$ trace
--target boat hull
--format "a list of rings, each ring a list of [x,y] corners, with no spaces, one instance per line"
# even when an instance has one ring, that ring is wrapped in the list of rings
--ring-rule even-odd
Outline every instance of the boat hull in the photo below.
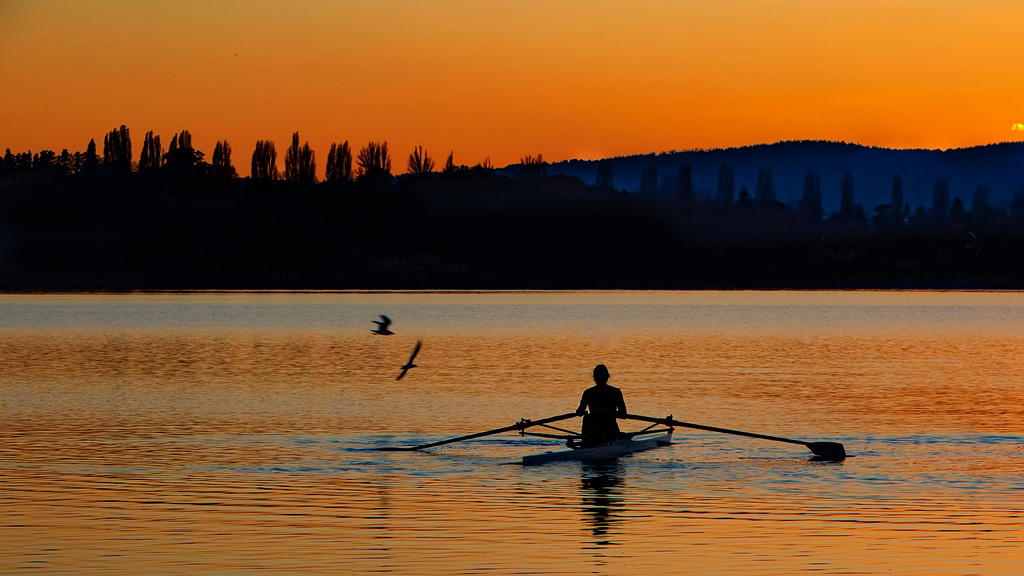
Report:
[[[670,445],[672,432],[667,430],[664,434],[636,439],[632,438],[621,439],[616,441],[598,446],[552,451],[524,456],[522,464],[527,465],[535,465],[561,461],[597,460],[614,458],[649,449]]]

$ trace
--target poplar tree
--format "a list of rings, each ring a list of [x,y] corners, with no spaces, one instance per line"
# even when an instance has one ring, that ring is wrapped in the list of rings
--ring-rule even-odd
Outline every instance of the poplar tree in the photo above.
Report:
[[[332,143],[327,158],[325,177],[326,181],[331,182],[347,182],[352,180],[352,155],[348,140],[340,144]]]
[[[408,173],[414,175],[419,175],[431,173],[436,165],[422,146],[417,146],[409,156],[408,160],[407,169]]]
[[[278,180],[278,170],[276,164],[277,155],[274,143],[268,140],[259,140],[256,144],[251,161],[251,169],[250,178],[257,180]]]
[[[315,172],[315,155],[309,146],[308,141],[301,146],[299,144],[299,132],[293,132],[292,143],[286,151],[285,160],[285,179],[290,181],[311,184],[316,183]]]
[[[204,154],[194,149],[192,145],[190,131],[184,130],[180,133],[175,135],[164,157],[165,164],[168,168],[183,169],[187,169],[196,166],[202,162]]]
[[[682,164],[679,169],[676,180],[677,188],[677,197],[680,202],[684,204],[690,204],[693,200],[692,168],[692,164]]]
[[[377,182],[389,182],[393,177],[391,173],[391,159],[388,150],[387,142],[378,143],[372,141],[360,150],[357,159],[358,166],[357,175],[359,179]]]
[[[237,176],[236,170],[231,163],[231,147],[227,141],[216,142],[211,164],[212,170],[216,176],[226,178],[233,178]]]
[[[776,197],[776,192],[773,181],[773,172],[771,168],[766,169],[768,170],[760,169],[759,172],[757,185],[755,189],[755,201],[759,207],[765,207],[775,201]]]
[[[932,213],[935,219],[939,221],[944,221],[948,218],[949,202],[950,203],[948,182],[943,177],[938,177],[935,182],[933,192]]]
[[[802,199],[801,200],[801,211],[809,221],[815,221],[820,220],[823,212],[821,191],[820,186],[820,175],[815,171],[808,171],[805,176]]]
[[[145,136],[143,146],[141,151],[138,169],[141,172],[159,168],[163,165],[163,158],[164,152],[162,148],[159,135],[154,135],[153,131],[148,131]]]
[[[975,216],[981,216],[987,211],[989,204],[989,187],[980,184],[976,186],[972,201],[971,210]]]
[[[1024,229],[1024,185],[1018,185],[1014,190],[1013,199],[1011,207],[1011,216],[1015,225],[1019,229]]]
[[[723,164],[718,173],[716,196],[717,203],[724,208],[730,208],[734,202],[735,190],[735,179],[733,170],[730,166]]]
[[[847,171],[844,175],[841,182],[840,217],[843,222],[851,222],[855,220],[856,216],[856,207],[854,193],[854,185],[852,171]]]
[[[902,211],[904,202],[902,182],[901,176],[898,173],[894,175],[890,199],[890,209],[895,221],[902,221]]]
[[[127,172],[131,170],[132,164],[132,156],[131,141],[129,131],[124,124],[119,128],[113,130],[106,135],[104,139],[103,162],[104,166],[110,167],[123,172]]]

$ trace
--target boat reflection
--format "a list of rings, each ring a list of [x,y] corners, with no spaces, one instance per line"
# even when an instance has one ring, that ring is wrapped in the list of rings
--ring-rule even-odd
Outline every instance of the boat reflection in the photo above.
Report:
[[[602,547],[612,545],[613,525],[621,520],[614,511],[624,505],[622,469],[617,459],[584,461],[581,464],[581,490],[583,518],[589,522],[593,537],[593,544]]]

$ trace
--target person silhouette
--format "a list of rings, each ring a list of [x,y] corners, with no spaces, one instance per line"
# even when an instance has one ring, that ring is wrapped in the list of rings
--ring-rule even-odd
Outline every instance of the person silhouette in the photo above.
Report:
[[[582,446],[591,446],[611,441],[618,437],[619,431],[616,418],[625,416],[627,412],[622,393],[619,389],[607,384],[610,376],[608,370],[604,364],[598,364],[593,371],[594,385],[583,392],[579,406],[575,413],[583,415],[582,432]]]

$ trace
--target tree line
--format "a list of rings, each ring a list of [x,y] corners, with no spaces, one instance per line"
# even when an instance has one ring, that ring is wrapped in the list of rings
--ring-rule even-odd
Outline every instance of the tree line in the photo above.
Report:
[[[101,169],[111,172],[133,172],[145,173],[163,169],[170,171],[192,171],[223,178],[237,178],[238,174],[232,162],[232,147],[227,141],[217,141],[210,162],[205,162],[205,154],[193,147],[190,131],[186,130],[174,135],[168,147],[163,149],[160,136],[150,131],[145,134],[138,160],[134,160],[131,135],[127,127],[122,125],[104,135],[102,154],[98,152],[95,139],[90,139],[85,152],[43,150],[34,154],[30,151],[14,154],[9,147],[0,161],[0,174],[33,173],[48,176],[68,176],[94,173]],[[392,171],[392,159],[387,142],[370,142],[355,153],[347,140],[340,143],[332,143],[327,156],[324,181],[329,182],[367,181],[377,183],[389,183],[395,177]],[[307,141],[300,144],[299,132],[294,132],[290,144],[284,153],[284,173],[279,171],[276,144],[271,140],[258,140],[251,155],[250,179],[263,181],[282,180],[305,184],[318,184],[316,155]],[[418,146],[407,156],[406,173],[413,176],[428,174],[435,170],[435,161],[422,146]],[[470,167],[455,165],[452,151],[441,171],[452,172]],[[486,160],[474,167],[489,169],[494,168]],[[534,162],[533,156],[528,156],[529,162]]]
[[[959,196],[951,197],[949,183],[944,177],[936,177],[930,206],[919,205],[914,209],[904,198],[902,176],[898,173],[893,174],[889,202],[876,205],[870,213],[856,199],[853,171],[846,171],[841,178],[839,209],[827,215],[824,209],[820,174],[814,170],[806,171],[801,195],[795,207],[788,207],[777,199],[778,195],[771,168],[759,170],[753,195],[742,185],[737,193],[734,170],[726,163],[719,168],[715,192],[704,197],[697,193],[692,180],[692,164],[682,164],[674,178],[659,179],[657,166],[652,164],[641,171],[640,195],[651,197],[673,197],[692,214],[699,213],[705,216],[733,212],[784,212],[794,209],[809,224],[822,222],[875,231],[886,232],[912,227],[916,229],[937,228],[953,225],[971,225],[979,228],[1008,227],[1024,229],[1024,183],[1016,186],[1009,210],[993,205],[990,201],[989,186],[978,184],[974,189],[969,204]],[[607,159],[598,161],[596,179],[599,185],[611,187],[613,182],[612,161]]]
[[[894,173],[889,202],[875,206],[871,213],[855,200],[853,174],[848,170],[841,180],[839,211],[824,214],[819,172],[807,170],[796,212],[809,224],[824,222],[887,232],[908,227],[940,227],[950,225],[969,225],[983,229],[996,226],[1024,228],[1024,185],[1017,186],[1010,211],[991,205],[987,186],[977,185],[969,206],[960,196],[950,198],[949,184],[942,176],[935,179],[931,206],[912,207],[903,197],[901,175]],[[14,153],[8,148],[0,161],[0,175],[34,174],[51,177],[98,173],[188,173],[219,179],[239,178],[232,161],[232,146],[226,141],[217,141],[209,163],[204,153],[193,146],[189,130],[174,134],[166,150],[159,135],[146,131],[136,162],[130,130],[123,124],[104,135],[101,155],[94,140],[90,140],[84,152],[52,151]],[[715,193],[702,197],[694,188],[691,164],[681,164],[674,177],[660,178],[655,164],[641,171],[640,197],[674,196],[689,217],[721,218],[724,212],[786,212],[788,207],[779,202],[771,168],[760,169],[752,195],[744,185],[737,191],[734,171],[727,163],[719,168]],[[393,182],[392,159],[387,142],[370,142],[355,152],[348,141],[331,143],[324,172],[324,182],[387,185]],[[284,181],[307,185],[318,184],[316,155],[307,141],[302,143],[298,132],[294,132],[284,155],[283,173],[278,170],[278,154],[273,140],[257,140],[250,158],[250,181]],[[507,170],[516,177],[535,179],[547,177],[548,165],[541,154],[526,155]],[[434,173],[436,162],[421,145],[408,154],[405,173],[412,178]],[[615,190],[611,158],[597,161],[594,188]],[[471,167],[455,165],[452,152],[439,172],[446,175]],[[495,170],[488,159],[471,168],[486,171]]]
[[[284,155],[280,173],[274,141],[259,140],[252,151],[250,177],[238,178],[228,141],[217,141],[210,157],[195,148],[188,130],[174,134],[165,149],[160,136],[148,131],[135,151],[129,130],[122,125],[103,136],[101,152],[92,140],[84,152],[6,153],[0,167],[0,288],[21,289],[28,287],[99,289],[178,288],[537,288],[877,287],[1024,286],[1017,256],[1024,247],[1024,188],[1019,188],[1010,211],[990,205],[988,189],[978,185],[969,203],[951,195],[947,181],[936,179],[931,207],[912,209],[904,197],[902,177],[894,173],[888,202],[867,211],[857,202],[852,172],[841,176],[839,209],[826,216],[822,202],[822,177],[808,169],[799,202],[783,204],[772,168],[760,169],[747,190],[728,164],[720,166],[713,192],[695,189],[692,164],[681,163],[665,178],[653,164],[646,170],[638,192],[615,187],[615,159],[598,160],[591,185],[577,177],[554,173],[541,154],[523,156],[517,164],[497,170],[488,159],[474,166],[456,165],[451,152],[440,166],[421,145],[408,154],[405,175],[395,177],[388,142],[371,142],[355,151],[347,141],[330,145],[322,181],[318,181],[315,152],[295,132]]]

